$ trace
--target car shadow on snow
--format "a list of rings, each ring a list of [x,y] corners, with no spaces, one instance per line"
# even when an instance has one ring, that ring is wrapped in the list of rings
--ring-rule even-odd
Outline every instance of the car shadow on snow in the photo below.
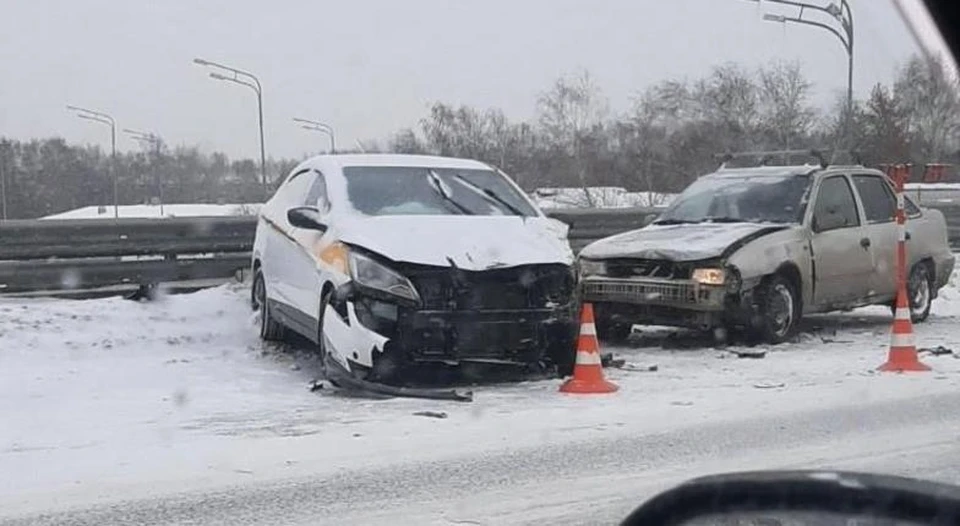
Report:
[[[803,319],[792,341],[772,347],[779,350],[787,350],[792,345],[799,344],[810,345],[819,342],[825,344],[851,342],[866,333],[873,335],[884,335],[888,333],[892,319],[891,314],[852,311],[817,315],[812,315]],[[717,341],[711,331],[702,331],[660,326],[641,326],[637,325],[628,340],[615,346],[636,349],[646,349],[657,348],[674,351],[712,349],[731,347],[771,347],[766,343],[752,341],[744,334],[738,331],[731,331],[724,342]]]
[[[552,378],[557,378],[552,370],[500,364],[463,364],[456,366],[436,364],[418,366],[405,372],[402,382],[393,384],[405,387],[448,388],[486,386],[501,384],[514,384],[519,382]],[[305,378],[314,387],[321,385],[325,378],[315,344],[301,335],[288,331],[281,342],[264,344],[260,353],[264,356],[274,356],[278,361],[289,362],[291,370],[296,371],[298,376]],[[350,395],[345,391],[341,391],[337,394]]]

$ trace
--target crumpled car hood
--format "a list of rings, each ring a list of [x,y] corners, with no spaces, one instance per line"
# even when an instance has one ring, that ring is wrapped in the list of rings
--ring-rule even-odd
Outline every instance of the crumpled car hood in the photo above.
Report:
[[[665,225],[649,225],[641,229],[623,233],[597,241],[584,248],[580,255],[589,259],[604,259],[621,257],[681,261],[695,261],[719,257],[729,248],[750,239],[788,228],[784,225],[751,223],[699,223],[697,224]]]
[[[441,216],[411,215],[407,216],[382,216],[357,218],[338,224],[336,235],[342,241],[359,246],[398,262],[450,267],[452,262],[456,267],[466,270],[480,270],[534,264],[559,263],[572,264],[574,258],[566,237],[567,225],[545,217],[489,216]]]

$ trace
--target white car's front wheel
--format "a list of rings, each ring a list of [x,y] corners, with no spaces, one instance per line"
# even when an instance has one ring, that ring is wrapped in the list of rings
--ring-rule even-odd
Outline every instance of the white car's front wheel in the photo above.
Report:
[[[266,286],[262,272],[258,270],[253,281],[253,288],[252,293],[254,308],[258,313],[259,327],[259,334],[261,338],[266,341],[277,341],[282,339],[283,333],[283,326],[272,317],[267,299]]]

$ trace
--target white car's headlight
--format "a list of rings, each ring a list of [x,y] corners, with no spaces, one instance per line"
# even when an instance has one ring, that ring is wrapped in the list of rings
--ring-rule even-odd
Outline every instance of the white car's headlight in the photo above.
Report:
[[[604,261],[600,261],[585,259],[580,259],[579,263],[581,275],[585,276],[600,275],[606,275],[606,264]]]
[[[366,256],[351,250],[349,255],[350,265],[350,274],[354,281],[361,286],[384,292],[391,295],[417,302],[421,301],[419,295],[412,283],[404,276]]]
[[[692,278],[695,281],[701,284],[710,285],[724,285],[726,274],[724,270],[720,268],[698,268],[693,271]]]

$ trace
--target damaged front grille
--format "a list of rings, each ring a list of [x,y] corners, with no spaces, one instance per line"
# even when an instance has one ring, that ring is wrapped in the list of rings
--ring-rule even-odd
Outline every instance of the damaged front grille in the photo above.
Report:
[[[528,265],[503,269],[492,269],[480,271],[470,271],[449,267],[433,267],[414,265],[405,265],[399,269],[415,286],[422,300],[422,308],[426,310],[440,310],[455,311],[540,309],[567,304],[571,299],[575,285],[570,267],[560,264]]]
[[[640,277],[670,279],[689,279],[692,274],[692,265],[664,260],[642,259],[611,259],[606,261],[606,274],[610,277],[618,278],[635,277]]]

